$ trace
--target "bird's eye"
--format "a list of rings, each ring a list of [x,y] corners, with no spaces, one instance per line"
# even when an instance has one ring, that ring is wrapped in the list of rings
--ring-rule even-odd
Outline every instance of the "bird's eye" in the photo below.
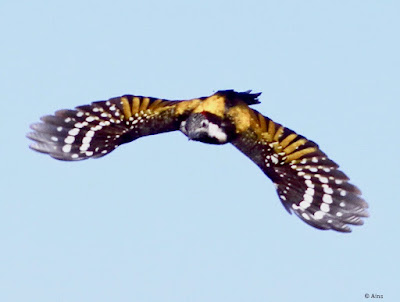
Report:
[[[200,125],[202,127],[206,127],[208,124],[209,123],[205,120],[203,120]]]

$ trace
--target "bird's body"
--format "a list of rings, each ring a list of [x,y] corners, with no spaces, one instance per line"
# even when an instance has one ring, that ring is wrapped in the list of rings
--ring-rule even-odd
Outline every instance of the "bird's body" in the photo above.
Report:
[[[338,169],[338,165],[327,157],[315,143],[264,116],[248,106],[259,103],[257,94],[224,90],[210,96],[188,100],[172,101],[147,97],[128,95],[77,107],[76,110],[60,110],[53,115],[41,117],[43,122],[30,126],[35,131],[28,134],[29,138],[35,141],[31,148],[61,160],[79,160],[106,155],[120,145],[144,136],[179,130],[190,139],[212,144],[220,144],[231,143],[260,167],[263,172],[272,180],[276,187],[280,200],[289,212],[293,212],[305,222],[319,229],[332,229],[344,232],[351,231],[347,224],[362,225],[362,217],[367,217],[367,203],[360,197],[361,193],[356,187],[348,182],[348,177]]]

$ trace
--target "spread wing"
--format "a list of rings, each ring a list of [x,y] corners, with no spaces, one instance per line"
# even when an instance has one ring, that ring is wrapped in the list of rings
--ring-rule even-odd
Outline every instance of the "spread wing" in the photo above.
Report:
[[[247,114],[250,118],[249,127],[240,132],[232,144],[258,165],[261,169],[275,184],[279,198],[289,213],[293,212],[301,219],[310,225],[319,229],[332,229],[343,232],[350,232],[351,230],[348,225],[363,225],[362,217],[367,217],[367,203],[360,197],[361,193],[358,188],[348,182],[349,178],[339,169],[337,164],[328,158],[326,154],[319,149],[318,145],[293,131],[278,124],[254,110],[248,108]]]
[[[124,95],[124,96],[96,102],[89,105],[80,106],[73,110],[58,110],[55,114],[42,117],[41,122],[30,126],[35,131],[27,134],[29,138],[35,141],[30,147],[39,152],[46,153],[59,160],[81,160],[93,157],[100,157],[106,155],[120,145],[131,141],[143,136],[178,130],[181,122],[190,112],[199,101],[197,99],[185,101],[171,101],[140,96]]]

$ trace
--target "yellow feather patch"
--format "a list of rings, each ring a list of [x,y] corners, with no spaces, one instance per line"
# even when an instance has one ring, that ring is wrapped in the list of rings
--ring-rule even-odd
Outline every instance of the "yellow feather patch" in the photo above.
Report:
[[[272,138],[269,133],[270,132],[265,132],[261,133],[262,140],[263,139],[268,142],[272,142]]]
[[[236,133],[240,133],[248,129],[251,125],[252,120],[251,109],[249,109],[246,105],[240,104],[238,105],[233,107],[228,110],[227,115],[233,122],[236,128]]]
[[[145,111],[147,108],[149,104],[150,100],[148,97],[144,97],[142,100],[139,110],[139,112],[141,111]]]
[[[133,96],[132,105],[132,115],[133,115],[139,112],[140,102],[140,98],[135,96],[134,98]]]
[[[220,117],[223,118],[225,114],[225,104],[226,98],[223,96],[216,95],[212,95],[201,102],[196,108],[193,112],[194,113],[208,112]]]
[[[280,145],[284,148],[288,146],[298,135],[296,134],[291,134],[289,135],[285,138],[285,139],[281,141]]]
[[[150,110],[151,110],[158,106],[162,101],[161,99],[158,99],[154,101],[148,108]]]
[[[162,100],[157,106],[151,106],[147,109],[151,109],[153,112],[158,114],[165,111],[175,107],[176,106],[178,106],[173,103],[174,102]],[[175,113],[176,115],[176,110]]]
[[[253,110],[249,110],[251,118],[251,126],[254,127],[259,127],[258,118],[258,117],[255,111]]]
[[[129,119],[132,115],[130,105],[128,99],[125,97],[121,97],[121,101],[123,109],[123,112],[125,119]]]
[[[185,101],[179,102],[176,106],[175,113],[176,115],[180,115],[188,111],[191,111],[195,109],[200,103],[201,102],[200,99],[194,99],[192,100]]]
[[[291,154],[293,152],[299,147],[305,144],[308,141],[305,139],[300,139],[286,147],[283,151],[287,154]],[[284,145],[283,147],[285,147]]]
[[[318,149],[314,147],[310,147],[302,150],[300,150],[291,154],[287,156],[286,161],[287,162],[291,162],[295,160],[297,160],[303,157],[304,155],[315,152]]]
[[[265,133],[267,129],[265,117],[261,114],[259,112],[258,117],[259,122],[260,130],[263,134],[264,131]]]
[[[276,132],[273,138],[273,140],[278,141],[281,136],[282,135],[284,131],[284,127],[282,126],[280,126]]]
[[[271,138],[273,138],[275,134],[275,124],[271,119],[268,124],[268,136]]]

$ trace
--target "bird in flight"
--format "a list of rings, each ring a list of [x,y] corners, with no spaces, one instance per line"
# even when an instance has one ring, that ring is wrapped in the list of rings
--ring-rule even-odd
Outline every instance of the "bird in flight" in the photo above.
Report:
[[[29,147],[39,152],[45,153],[58,160],[73,161],[101,157],[109,153],[119,146],[144,136],[179,130],[191,140],[212,144],[223,144],[230,143],[255,163],[273,182],[283,206],[290,213],[294,213],[302,220],[313,227],[324,230],[332,229],[341,232],[351,232],[349,225],[363,225],[363,218],[368,217],[368,204],[362,199],[360,190],[349,182],[349,178],[340,170],[338,165],[319,149],[316,143],[275,122],[248,106],[260,103],[258,99],[261,93],[239,92],[232,90],[224,90],[207,97],[174,101],[150,97],[127,95],[76,107],[75,110],[60,110],[51,115],[43,116],[40,123],[31,124],[32,131],[26,136],[35,142]]]

